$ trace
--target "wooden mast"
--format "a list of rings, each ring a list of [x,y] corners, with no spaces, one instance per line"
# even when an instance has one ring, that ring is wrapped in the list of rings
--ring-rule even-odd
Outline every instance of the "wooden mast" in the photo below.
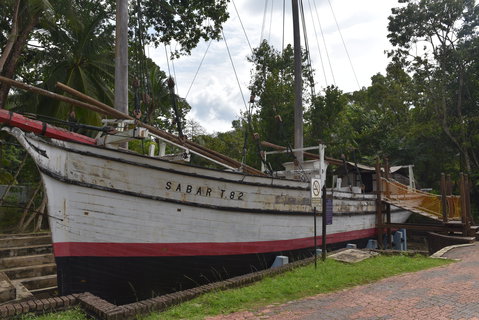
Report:
[[[128,114],[128,0],[116,0],[116,32],[115,55],[115,98],[114,102],[115,108],[123,113]]]
[[[294,47],[294,64],[295,70],[294,74],[295,78],[295,87],[294,85],[295,93],[294,116],[294,149],[299,149],[303,148],[303,119],[302,96],[302,67],[300,35],[299,18],[298,0],[292,0],[293,27]],[[303,161],[303,151],[296,151],[295,155],[300,165]]]

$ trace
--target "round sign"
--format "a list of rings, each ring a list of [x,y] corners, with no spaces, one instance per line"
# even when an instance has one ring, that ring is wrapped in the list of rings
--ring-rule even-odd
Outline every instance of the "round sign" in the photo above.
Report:
[[[312,190],[314,198],[315,197],[320,197],[321,188],[320,185],[319,180],[314,180],[313,183],[313,187],[312,185],[313,190]]]

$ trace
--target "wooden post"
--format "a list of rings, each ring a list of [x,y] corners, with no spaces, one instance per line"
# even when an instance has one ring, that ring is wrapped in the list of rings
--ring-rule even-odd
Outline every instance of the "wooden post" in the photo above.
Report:
[[[386,204],[386,219],[388,226],[386,229],[387,235],[387,243],[385,247],[385,249],[389,248],[392,249],[392,234],[391,227],[388,225],[391,223],[390,208],[390,204]],[[387,181],[388,182],[389,182],[390,176],[390,170],[389,159],[386,157],[384,160],[384,167],[385,177]],[[386,191],[385,193],[387,198],[391,198],[389,183],[386,183]],[[384,220],[383,213],[381,215],[381,220]]]
[[[464,181],[465,185],[465,198],[466,210],[468,221],[468,228],[470,229],[471,224],[475,224],[472,216],[471,209],[470,197],[471,187],[471,182],[469,177],[466,173]]]
[[[386,205],[386,220],[388,225],[387,230],[387,242],[386,249],[388,248],[393,249],[392,246],[392,231],[390,226],[391,222],[391,206],[388,202]]]
[[[447,222],[448,221],[447,206],[447,198],[446,181],[446,177],[444,173],[441,173],[441,180],[440,184],[441,192],[441,209],[443,218],[443,222]]]
[[[466,197],[465,178],[463,173],[461,171],[460,175],[460,179],[459,186],[460,192],[461,212],[461,221],[463,225],[463,236],[467,236],[469,228],[468,227],[468,221],[467,210]]]
[[[387,181],[389,181],[390,177],[390,168],[388,158],[384,158],[384,176]],[[385,193],[386,197],[390,198],[390,193],[389,184],[386,184],[386,188]]]
[[[446,194],[448,195],[452,195],[452,183],[451,176],[452,175],[448,174],[446,176]]]
[[[382,195],[381,176],[380,163],[378,158],[376,161],[376,191],[377,195],[376,202],[376,225],[378,240],[378,245],[380,249],[383,249],[383,231],[382,226],[383,222],[382,215]]]

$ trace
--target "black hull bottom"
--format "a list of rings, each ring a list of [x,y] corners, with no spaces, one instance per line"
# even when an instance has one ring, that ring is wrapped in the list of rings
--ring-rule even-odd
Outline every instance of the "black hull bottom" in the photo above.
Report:
[[[59,294],[66,295],[74,293],[89,292],[117,305],[125,304],[154,297],[160,295],[190,288],[269,268],[277,255],[285,255],[289,257],[290,262],[310,257],[315,254],[312,248],[306,249],[258,254],[218,256],[151,257],[56,257]],[[343,247],[345,243],[328,245],[328,251]],[[357,240],[352,242],[364,245],[365,241]]]
[[[269,268],[277,255],[287,255],[291,261],[313,256],[313,249],[302,249],[293,251],[262,254],[219,256],[160,257],[56,257],[59,293],[63,295],[84,292],[89,292],[113,303],[120,305],[154,297],[159,295],[187,289],[201,285],[264,269]]]

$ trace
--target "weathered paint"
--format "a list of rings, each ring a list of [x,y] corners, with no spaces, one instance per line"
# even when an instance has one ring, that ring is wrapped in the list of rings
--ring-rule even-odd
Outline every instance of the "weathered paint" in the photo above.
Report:
[[[282,180],[200,168],[139,156],[129,153],[54,140],[50,144],[38,138],[25,136],[19,129],[11,129],[19,140],[30,153],[41,170],[49,199],[48,205],[52,220],[53,241],[58,243],[79,242],[192,243],[225,242],[248,242],[300,239],[312,236],[312,222],[308,183],[290,180]],[[327,232],[332,234],[374,228],[374,195],[369,195],[337,192],[334,201],[335,220]],[[392,215],[395,222],[403,222],[410,215],[405,211],[400,211]]]

